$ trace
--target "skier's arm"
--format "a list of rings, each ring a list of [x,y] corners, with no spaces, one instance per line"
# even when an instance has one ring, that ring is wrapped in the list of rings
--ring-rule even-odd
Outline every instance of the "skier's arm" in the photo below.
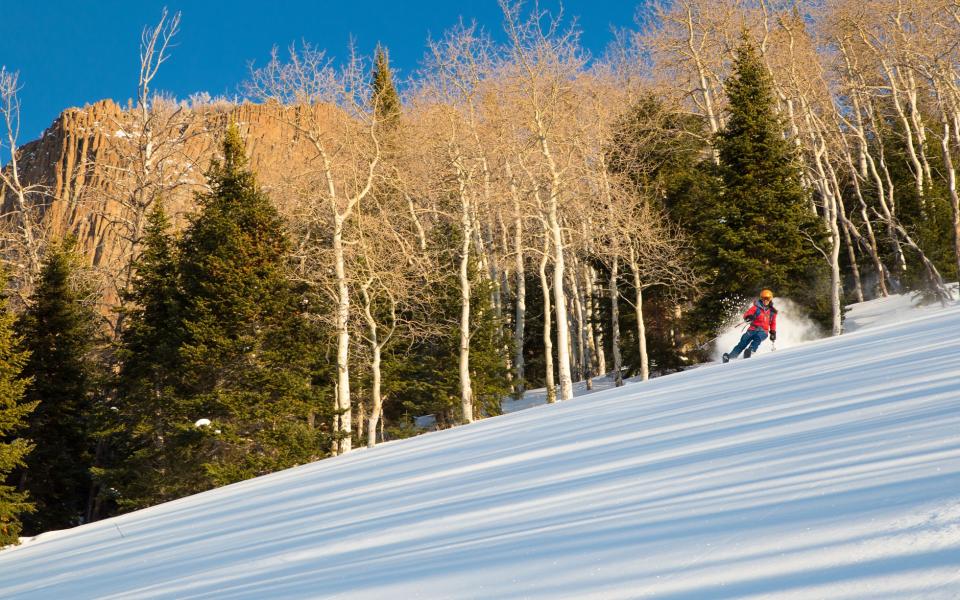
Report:
[[[774,309],[772,312],[771,310],[770,332],[769,334],[771,341],[775,341],[777,336],[776,327],[777,313]]]
[[[753,304],[746,312],[743,316],[743,320],[748,321],[748,322],[753,320],[755,316],[757,311],[757,307]]]

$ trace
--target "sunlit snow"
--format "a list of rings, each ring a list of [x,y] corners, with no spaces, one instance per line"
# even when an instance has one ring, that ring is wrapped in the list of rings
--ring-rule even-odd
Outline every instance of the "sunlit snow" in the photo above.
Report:
[[[858,304],[849,314],[845,336],[776,348],[749,359],[717,364],[583,396],[333,458],[68,531],[48,533],[0,554],[0,594],[5,598],[523,598],[717,600],[737,598],[950,599],[960,598],[960,306],[911,309],[909,297]]]

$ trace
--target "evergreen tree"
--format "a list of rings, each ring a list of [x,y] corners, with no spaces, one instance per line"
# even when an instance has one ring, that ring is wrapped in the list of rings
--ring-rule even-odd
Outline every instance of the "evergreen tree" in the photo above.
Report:
[[[829,319],[829,302],[822,290],[827,283],[826,266],[811,240],[824,243],[825,229],[817,216],[811,211],[810,194],[801,184],[801,167],[794,145],[783,136],[784,126],[775,111],[775,101],[769,76],[754,46],[746,39],[738,49],[733,73],[725,85],[730,107],[726,127],[716,137],[716,148],[719,154],[722,193],[716,202],[701,206],[698,217],[700,233],[715,244],[716,255],[708,257],[710,287],[702,306],[710,314],[722,319],[731,304],[737,304],[756,295],[761,288],[771,288],[779,296],[788,296],[806,306],[816,318]]]
[[[226,484],[320,458],[328,447],[316,422],[323,406],[314,381],[317,368],[314,331],[304,314],[306,297],[293,288],[286,274],[289,246],[280,217],[247,168],[243,144],[236,127],[229,128],[223,146],[224,161],[214,163],[208,176],[212,192],[197,197],[202,211],[192,221],[180,246],[180,277],[182,293],[182,325],[184,341],[179,350],[180,378],[178,408],[186,417],[184,425],[205,417],[213,422],[209,427],[196,429],[199,439],[189,452],[195,467],[201,467],[208,486]]]
[[[375,114],[381,122],[389,128],[395,127],[402,111],[402,106],[400,98],[393,81],[393,76],[389,64],[388,52],[383,46],[378,45],[375,52],[374,65],[372,75],[372,97]]]
[[[185,495],[197,488],[198,482],[189,478],[190,471],[181,468],[190,463],[178,452],[197,434],[189,415],[184,413],[176,393],[180,346],[184,337],[181,322],[181,299],[178,288],[176,245],[169,232],[170,226],[161,202],[157,202],[149,215],[142,252],[136,264],[127,304],[132,307],[126,316],[126,325],[120,337],[117,355],[120,367],[115,388],[120,433],[114,443],[118,462],[103,474],[107,488],[119,490],[117,501],[121,509],[138,509]]]
[[[472,328],[470,340],[471,353],[470,359],[471,382],[473,393],[474,412],[479,416],[487,417],[501,414],[501,401],[510,395],[509,371],[504,353],[510,351],[504,346],[502,324],[495,313],[491,294],[494,284],[486,278],[472,285],[471,318]],[[476,269],[476,263],[471,268]]]
[[[46,530],[67,528],[79,524],[85,515],[92,486],[91,472],[94,444],[91,431],[95,370],[95,364],[91,357],[97,332],[96,312],[84,302],[89,292],[80,280],[77,255],[73,251],[74,241],[68,240],[50,249],[44,261],[38,286],[28,301],[27,310],[16,327],[30,355],[22,374],[32,380],[25,393],[26,402],[39,404],[30,417],[27,436],[37,447],[26,457],[26,467],[14,472],[18,491],[28,491],[37,508],[35,513],[24,518],[24,532],[32,535]]]
[[[37,402],[24,402],[24,394],[30,381],[20,376],[28,360],[28,352],[22,349],[23,340],[14,333],[15,317],[8,307],[5,296],[0,303],[0,547],[17,543],[21,529],[20,515],[35,510],[26,493],[17,491],[15,486],[3,483],[13,469],[25,465],[24,459],[34,446],[28,439],[16,436],[27,424],[27,418],[37,406]]]

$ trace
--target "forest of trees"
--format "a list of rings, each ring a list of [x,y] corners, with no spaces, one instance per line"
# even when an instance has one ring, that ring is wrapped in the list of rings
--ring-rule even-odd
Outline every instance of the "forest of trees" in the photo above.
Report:
[[[9,283],[0,315],[0,545],[50,529],[68,527],[419,432],[413,418],[432,414],[441,429],[499,414],[502,400],[545,386],[549,402],[571,399],[574,383],[605,375],[648,379],[705,360],[707,344],[763,286],[795,302],[830,335],[842,334],[844,305],[894,293],[917,292],[933,302],[952,300],[946,283],[960,276],[960,203],[953,154],[960,151],[960,6],[945,0],[795,2],[676,0],[651,9],[638,29],[617,32],[605,56],[589,57],[564,21],[503,0],[504,34],[493,37],[475,25],[460,24],[428,43],[421,69],[407,81],[394,81],[387,47],[335,62],[324,51],[303,42],[252,68],[242,91],[246,101],[276,105],[275,119],[294,134],[277,154],[306,157],[266,191],[248,161],[242,126],[231,124],[218,134],[220,148],[212,165],[179,163],[189,109],[153,92],[152,83],[179,29],[179,15],[167,15],[141,35],[141,71],[111,202],[122,208],[113,222],[125,259],[111,270],[93,269],[72,238],[54,239],[42,218],[48,189],[25,181],[19,170],[17,72],[0,70],[0,108],[10,160],[0,174],[5,193],[2,251]],[[190,215],[169,214],[167,200],[195,171],[206,173]]]

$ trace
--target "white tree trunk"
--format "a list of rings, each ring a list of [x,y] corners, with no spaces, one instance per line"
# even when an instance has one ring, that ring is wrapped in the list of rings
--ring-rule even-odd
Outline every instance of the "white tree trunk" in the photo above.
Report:
[[[548,221],[553,247],[554,268],[553,275],[553,291],[557,325],[557,358],[561,400],[568,400],[573,398],[573,390],[571,372],[570,339],[568,315],[564,285],[565,266],[562,233],[557,213],[556,198],[551,193],[550,207],[548,214]]]
[[[369,448],[373,448],[376,444],[377,436],[377,429],[382,412],[381,371],[381,348],[375,341],[372,345],[373,356],[371,364],[372,370],[372,397],[373,405],[371,409],[371,413],[368,419],[367,440],[367,444]]]
[[[592,363],[588,341],[588,331],[582,297],[582,291],[577,278],[578,270],[575,262],[570,271],[570,285],[574,306],[574,320],[576,324],[577,354],[581,379],[585,381],[587,390],[593,390],[591,362]]]
[[[706,69],[702,59],[700,50],[695,43],[695,30],[693,13],[691,6],[687,5],[686,10],[687,44],[690,54],[693,59],[700,85],[703,102],[711,133],[715,134],[720,130],[721,124],[714,108],[714,103]],[[715,150],[713,154],[714,162],[718,163],[719,158]]]
[[[377,429],[382,413],[383,404],[381,386],[382,376],[381,371],[382,355],[382,348],[385,342],[380,342],[377,322],[373,315],[370,296],[367,289],[371,282],[369,281],[361,288],[364,302],[364,316],[368,327],[369,341],[372,354],[371,365],[371,373],[372,377],[371,394],[372,405],[370,414],[367,420],[367,448],[374,448],[377,442]]]
[[[526,301],[522,223],[522,217],[520,209],[518,196],[514,195],[515,222],[514,249],[516,280],[516,298],[514,332],[514,367],[516,375],[515,390],[515,396],[518,400],[523,397],[525,390],[525,364],[523,348],[525,325]]]
[[[613,362],[613,370],[615,378],[615,385],[618,387],[623,385],[622,368],[622,357],[620,349],[619,297],[618,284],[619,258],[614,256],[611,266],[609,284],[609,295],[611,303],[611,343]]]
[[[545,238],[543,251],[539,266],[540,279],[542,288],[544,308],[543,319],[543,333],[545,376],[545,386],[548,404],[556,402],[556,388],[554,375],[552,336],[550,283],[546,273],[546,269],[549,258],[549,240]]]
[[[406,195],[409,213],[416,229],[419,248],[421,252],[426,251],[427,247],[426,235],[416,210],[412,196]]]
[[[824,163],[829,164],[828,152],[825,140],[815,128],[810,126],[811,120],[808,112],[807,120],[813,145],[813,155],[818,179],[815,183],[820,191],[825,203],[823,218],[830,233],[831,245],[830,250],[827,256],[831,274],[831,291],[832,335],[836,336],[842,334],[842,282],[839,261],[841,242],[838,224],[838,203],[828,175]]]
[[[335,327],[337,334],[337,385],[336,406],[338,411],[336,435],[341,436],[338,446],[338,453],[342,454],[351,451],[352,445],[351,401],[349,379],[349,347],[350,339],[348,326],[350,310],[349,286],[347,281],[343,240],[343,219],[335,213],[334,220],[333,246],[338,297],[338,303],[335,321]]]
[[[595,367],[594,376],[601,376],[607,373],[602,333],[603,328],[594,324],[597,309],[595,303],[595,272],[593,267],[589,265],[584,265],[585,293],[585,312],[587,316],[587,325],[589,346]]]
[[[835,197],[830,192],[829,197],[828,224],[832,240],[830,253],[831,283],[832,335],[836,336],[842,334],[842,306],[841,302],[842,292],[842,283],[839,260],[841,244],[837,214],[838,209]]]
[[[857,302],[861,303],[865,301],[865,297],[863,291],[860,271],[848,221],[844,220],[843,223],[844,243],[847,249],[849,264],[854,280],[854,294]],[[842,212],[843,208],[841,205],[840,209]]]
[[[632,247],[630,250],[630,264],[633,274],[635,290],[635,310],[637,326],[638,343],[641,365],[641,380],[646,382],[649,378],[649,362],[642,306],[643,299],[642,292],[642,284],[636,252]]]
[[[469,368],[470,340],[470,310],[471,294],[469,274],[469,262],[472,231],[472,217],[467,191],[461,181],[461,224],[463,237],[462,241],[460,265],[461,308],[460,329],[459,362],[459,376],[461,392],[462,421],[469,424],[474,421],[472,386]]]

